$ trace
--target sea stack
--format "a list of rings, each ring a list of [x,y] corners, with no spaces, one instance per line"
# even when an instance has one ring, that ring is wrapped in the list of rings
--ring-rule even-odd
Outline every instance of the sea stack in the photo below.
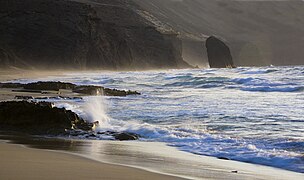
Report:
[[[224,42],[213,36],[212,36],[207,39],[206,44],[207,51],[210,68],[233,68],[235,67],[232,59],[231,53],[229,48]]]

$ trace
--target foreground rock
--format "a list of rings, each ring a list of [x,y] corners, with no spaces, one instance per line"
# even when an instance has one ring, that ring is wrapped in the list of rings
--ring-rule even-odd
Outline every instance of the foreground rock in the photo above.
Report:
[[[0,130],[10,130],[32,134],[37,135],[37,134],[44,135],[54,135],[63,134],[69,129],[79,129],[83,130],[88,131],[92,129],[93,125],[92,123],[88,123],[81,118],[73,112],[62,108],[56,108],[52,103],[44,102],[36,103],[32,102],[20,101],[12,101],[8,102],[0,102]]]
[[[112,136],[113,139],[122,141],[137,140],[139,137],[139,135],[133,133],[125,132],[116,132],[112,131],[98,132],[93,131],[93,129],[100,125],[98,121],[91,123],[87,122],[81,118],[75,113],[69,110],[62,108],[56,108],[53,103],[47,102],[39,102],[39,103],[23,101],[9,101],[7,102],[0,102],[0,130],[5,131],[14,131],[21,132],[33,135],[56,135],[79,136],[87,138],[94,138],[98,139],[98,135]]]
[[[210,67],[211,68],[234,68],[235,66],[233,62],[231,53],[229,47],[223,42],[217,38],[213,36],[212,36],[208,38],[206,42],[206,46],[208,55],[208,59]]]

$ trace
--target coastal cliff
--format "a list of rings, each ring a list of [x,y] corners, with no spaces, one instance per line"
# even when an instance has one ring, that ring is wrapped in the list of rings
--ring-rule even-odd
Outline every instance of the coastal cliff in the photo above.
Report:
[[[132,0],[155,16],[161,21],[166,23],[181,34],[179,35],[183,42],[183,54],[184,60],[195,66],[207,67],[208,61],[205,43],[208,37],[215,36],[225,40],[229,46],[234,62],[236,66],[259,66],[280,65],[303,65],[304,51],[299,50],[300,47],[304,47],[304,41],[303,37],[304,31],[304,2],[300,0],[274,1],[261,1],[211,0]]]
[[[3,0],[0,4],[0,66],[3,68],[12,67],[48,69],[81,69],[134,70],[173,68],[181,68],[190,67],[182,58],[181,41],[177,37],[177,32],[169,30],[165,27],[161,28],[154,26],[148,19],[141,15],[144,11],[140,9],[136,4],[126,0],[102,0],[98,1],[82,0]]]

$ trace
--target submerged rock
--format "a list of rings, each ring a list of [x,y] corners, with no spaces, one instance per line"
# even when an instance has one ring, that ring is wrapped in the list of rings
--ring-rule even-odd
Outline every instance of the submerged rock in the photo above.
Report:
[[[127,132],[117,132],[111,131],[108,131],[104,132],[98,132],[96,133],[100,135],[113,136],[115,140],[123,141],[138,140],[140,136],[138,134]]]
[[[136,91],[129,91],[114,89],[105,88],[101,86],[77,86],[73,89],[73,93],[74,92],[82,94],[97,96],[95,95],[115,96],[121,96],[136,95],[140,95],[140,93]]]
[[[77,86],[73,89],[73,93],[74,92],[87,95],[97,95],[114,96],[119,96],[136,95],[140,95],[140,93],[136,91],[129,91],[113,89],[106,88],[99,86]]]
[[[104,95],[109,96],[120,96],[135,95],[140,95],[140,93],[136,91],[132,91],[128,90],[129,91],[121,90],[114,89],[105,88],[103,89]]]
[[[103,88],[99,86],[76,86],[73,90],[73,92],[87,95],[102,95],[103,93]]]
[[[229,48],[224,42],[217,38],[213,36],[212,36],[208,38],[206,42],[206,46],[208,55],[208,59],[210,67],[211,68],[234,68],[235,66],[233,62],[231,53]]]
[[[138,135],[133,133],[123,132],[124,133],[119,133],[114,135],[115,139],[118,140],[123,141],[134,140],[138,140],[139,136]]]
[[[32,99],[39,100],[83,100],[83,98],[81,97],[76,97],[62,96],[52,96],[48,97],[47,96],[43,97],[37,97]]]
[[[11,101],[7,102],[0,102],[0,130],[8,130],[19,131],[31,134],[52,135],[64,134],[67,130],[72,128],[79,129],[87,131],[92,129],[93,125],[94,124],[88,123],[81,118],[75,113],[69,110],[62,108],[56,108],[52,103],[46,102],[41,102],[37,103],[24,101]]]

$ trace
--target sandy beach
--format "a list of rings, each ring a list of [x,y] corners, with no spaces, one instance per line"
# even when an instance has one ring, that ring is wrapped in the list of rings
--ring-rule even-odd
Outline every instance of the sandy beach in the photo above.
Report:
[[[241,180],[246,179],[268,179],[284,180],[290,179],[299,180],[303,178],[303,174],[269,167],[239,162],[222,160],[213,157],[201,156],[179,151],[175,148],[167,146],[163,143],[145,142],[129,142],[85,140],[73,140],[22,138],[21,139],[11,136],[11,142],[16,144],[8,144],[0,140],[0,179],[72,179],[112,179],[183,179],[237,179]]]
[[[138,180],[143,179],[162,179],[166,180],[181,179],[183,178],[174,177],[150,172],[133,168],[121,166],[102,163],[78,156],[57,152],[27,148],[20,145],[7,144],[2,142],[0,145],[0,179],[76,179],[106,179],[110,180],[119,179],[123,180],[128,179]]]

